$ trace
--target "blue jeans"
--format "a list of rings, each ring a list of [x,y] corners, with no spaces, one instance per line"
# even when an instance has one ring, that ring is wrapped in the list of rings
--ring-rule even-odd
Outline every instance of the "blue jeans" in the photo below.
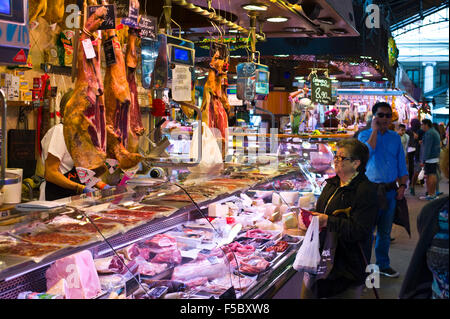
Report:
[[[395,214],[397,192],[394,189],[386,193],[386,197],[388,202],[388,210],[378,210],[377,229],[377,233],[376,237],[375,248],[376,264],[379,266],[380,270],[390,267],[389,253],[391,233],[394,218]]]

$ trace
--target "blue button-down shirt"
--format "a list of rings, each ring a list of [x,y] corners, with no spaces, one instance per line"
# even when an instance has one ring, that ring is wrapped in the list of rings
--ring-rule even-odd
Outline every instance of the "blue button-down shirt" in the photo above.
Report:
[[[405,154],[402,145],[400,136],[395,132],[391,130],[387,130],[384,134],[378,132],[376,146],[375,150],[367,143],[372,133],[372,129],[362,131],[358,136],[358,139],[367,145],[370,152],[370,156],[366,168],[366,175],[371,182],[378,183],[389,183],[393,182],[398,178],[408,175],[406,164]]]

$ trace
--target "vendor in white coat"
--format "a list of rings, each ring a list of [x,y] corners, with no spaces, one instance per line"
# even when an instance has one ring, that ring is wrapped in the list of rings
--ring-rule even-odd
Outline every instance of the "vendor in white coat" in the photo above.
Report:
[[[40,200],[45,200],[49,201],[77,195],[78,194],[93,192],[95,189],[87,187],[81,183],[76,172],[73,160],[68,150],[64,139],[63,128],[63,118],[65,105],[70,98],[73,90],[65,94],[61,100],[60,109],[62,123],[56,125],[49,129],[41,141],[42,150],[41,159],[45,166],[45,172],[44,176],[45,180],[40,187]],[[111,187],[100,181],[94,186],[100,189],[106,189]]]

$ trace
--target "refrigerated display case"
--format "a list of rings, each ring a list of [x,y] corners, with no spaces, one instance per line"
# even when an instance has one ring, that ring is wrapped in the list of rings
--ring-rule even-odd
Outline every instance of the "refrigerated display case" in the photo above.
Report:
[[[16,298],[25,291],[45,292],[50,289],[52,267],[59,261],[84,251],[91,253],[100,280],[101,290],[94,298],[112,298],[113,293],[124,296],[123,288],[129,280],[140,281],[135,286],[134,298],[150,298],[145,294],[157,286],[153,298],[161,298],[167,295],[171,298],[257,298],[298,297],[291,290],[298,286],[298,273],[291,267],[303,236],[285,231],[287,222],[282,217],[299,207],[311,209],[326,177],[332,173],[332,161],[322,161],[320,167],[314,164],[314,151],[327,154],[332,151],[327,142],[300,142],[288,140],[280,142],[277,172],[260,165],[241,165],[237,163],[226,165],[220,176],[191,179],[188,173],[176,168],[166,180],[151,179],[146,176],[131,180],[126,186],[61,200],[64,206],[46,210],[22,211],[14,209],[4,214],[0,220],[0,298]],[[274,204],[273,194],[278,194],[279,202]],[[293,200],[288,193],[298,193]]]

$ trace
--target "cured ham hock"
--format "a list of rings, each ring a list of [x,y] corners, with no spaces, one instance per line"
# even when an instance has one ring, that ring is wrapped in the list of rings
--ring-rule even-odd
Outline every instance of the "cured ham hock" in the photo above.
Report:
[[[100,69],[100,47],[99,40],[94,45],[94,49],[96,54],[95,58],[88,60],[84,51],[82,41],[90,38],[86,32],[82,32],[78,47],[78,74],[73,95],[68,102],[65,109],[64,118],[64,136],[68,151],[73,159],[75,167],[83,167],[94,171],[104,167],[106,156],[106,132],[105,109],[103,95],[103,87]],[[101,24],[107,11],[105,7],[100,7],[89,18],[85,24],[85,29],[91,33],[97,30]]]
[[[142,159],[142,155],[126,150],[131,139],[132,151],[137,151],[137,144],[133,140],[135,133],[131,131],[130,119],[131,95],[127,79],[125,61],[118,38],[115,30],[108,30],[104,32],[103,38],[107,40],[112,40],[116,61],[116,63],[107,67],[104,81],[105,89],[106,122],[107,138],[107,152],[108,158],[114,158],[118,160],[120,169],[128,169],[137,165]]]

